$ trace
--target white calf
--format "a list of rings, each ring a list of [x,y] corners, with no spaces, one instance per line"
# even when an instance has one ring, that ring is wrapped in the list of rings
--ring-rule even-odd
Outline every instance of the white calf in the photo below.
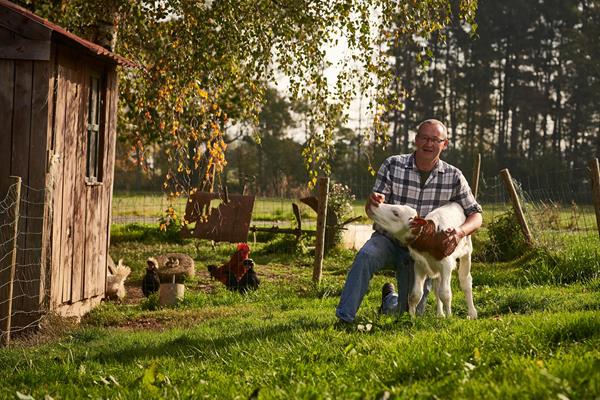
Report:
[[[440,246],[444,231],[449,228],[455,228],[461,225],[466,219],[462,208],[459,204],[451,202],[431,212],[423,219],[417,217],[417,212],[410,206],[382,204],[368,209],[369,216],[383,229],[408,247],[415,262],[415,279],[412,290],[409,296],[409,311],[413,316],[423,293],[423,285],[427,275],[433,279],[438,316],[450,316],[452,296],[451,287],[451,278],[452,272],[456,267],[456,260],[460,258],[460,264],[458,272],[460,285],[465,295],[468,309],[468,318],[477,319],[477,313],[473,301],[472,291],[471,262],[472,244],[469,236],[462,239],[451,255],[443,256]]]

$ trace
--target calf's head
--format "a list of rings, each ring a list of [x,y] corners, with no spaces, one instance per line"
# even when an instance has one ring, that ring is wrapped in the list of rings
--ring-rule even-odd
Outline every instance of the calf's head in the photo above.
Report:
[[[369,216],[379,227],[387,232],[400,241],[404,243],[411,230],[410,223],[417,215],[416,210],[409,206],[401,205],[380,204],[377,206],[372,206],[368,207],[367,212]]]

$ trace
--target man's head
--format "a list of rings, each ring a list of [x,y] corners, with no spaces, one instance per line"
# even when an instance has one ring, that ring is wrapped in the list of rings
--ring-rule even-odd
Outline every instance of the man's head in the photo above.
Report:
[[[446,149],[448,145],[447,134],[447,129],[443,123],[435,119],[427,119],[419,124],[417,128],[417,134],[415,138],[416,152],[417,162],[430,164],[437,162],[442,151]]]

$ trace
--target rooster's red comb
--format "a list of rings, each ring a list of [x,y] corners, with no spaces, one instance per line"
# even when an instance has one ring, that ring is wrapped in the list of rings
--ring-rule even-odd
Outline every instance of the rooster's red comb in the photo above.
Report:
[[[239,243],[237,246],[237,251],[241,251],[248,252],[250,251],[249,247],[247,243]]]

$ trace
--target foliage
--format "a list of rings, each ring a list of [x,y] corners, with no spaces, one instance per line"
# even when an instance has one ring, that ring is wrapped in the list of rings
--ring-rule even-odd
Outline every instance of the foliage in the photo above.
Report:
[[[174,0],[163,1],[129,0],[113,0],[106,2],[75,0],[67,2],[20,0],[21,4],[85,37],[97,39],[102,30],[110,31],[114,51],[138,63],[141,68],[122,71],[120,89],[119,134],[131,147],[131,152],[140,164],[148,166],[146,150],[154,143],[160,144],[170,161],[169,170],[165,171],[165,191],[174,196],[189,194],[192,188],[213,189],[216,178],[226,164],[224,157],[228,133],[234,125],[244,124],[255,125],[265,99],[265,82],[274,82],[276,73],[287,77],[292,97],[305,103],[309,137],[303,152],[310,180],[314,184],[318,172],[328,173],[335,128],[348,119],[348,105],[357,92],[372,92],[369,107],[372,111],[375,136],[381,138],[387,127],[382,115],[397,103],[381,95],[391,79],[385,61],[387,54],[383,50],[400,37],[400,33],[426,37],[461,17],[472,21],[476,6],[474,0],[436,0],[401,2],[390,0],[349,1],[345,0],[281,2],[268,0],[216,1]],[[335,46],[341,40],[349,46],[346,55],[339,63],[339,74],[331,81],[324,73],[331,65],[326,49]]]
[[[355,198],[348,186],[335,182],[330,185],[327,206],[327,213],[325,247],[325,251],[328,252],[334,247],[340,244],[343,236],[343,222],[347,219],[352,216],[354,210],[353,205]]]
[[[501,214],[488,225],[489,245],[484,250],[484,259],[490,261],[507,261],[512,260],[524,254],[528,247],[513,211],[507,211]]]
[[[159,294],[160,293],[156,292],[155,293],[151,293],[140,305],[140,309],[143,310],[151,311],[155,311],[160,309],[160,299]]]
[[[600,101],[600,72],[597,67],[599,59],[600,8],[597,1],[565,0],[524,1],[509,0],[480,2],[473,22],[476,26],[475,35],[470,24],[454,22],[441,30],[445,35],[432,34],[425,40],[407,33],[390,49],[389,68],[395,74],[388,89],[390,98],[403,90],[405,95],[399,101],[401,109],[389,112],[386,116],[393,127],[391,134],[392,151],[406,151],[412,147],[412,138],[409,134],[420,120],[433,115],[448,123],[451,146],[446,157],[451,163],[461,166],[470,165],[473,153],[490,154],[483,166],[490,175],[509,166],[513,177],[518,179],[562,168],[585,168],[586,163],[598,155],[598,105]],[[428,52],[430,62],[420,66],[415,57]],[[573,185],[581,185],[587,180],[586,176]]]
[[[183,220],[178,215],[173,206],[169,206],[165,211],[163,217],[162,215],[159,221],[159,230],[165,234],[168,238],[172,240],[178,238],[183,224]]]
[[[335,214],[337,219],[340,223],[352,216],[354,211],[353,206],[353,202],[355,201],[355,197],[348,186],[342,183],[334,182],[330,187],[327,206],[329,211]]]

